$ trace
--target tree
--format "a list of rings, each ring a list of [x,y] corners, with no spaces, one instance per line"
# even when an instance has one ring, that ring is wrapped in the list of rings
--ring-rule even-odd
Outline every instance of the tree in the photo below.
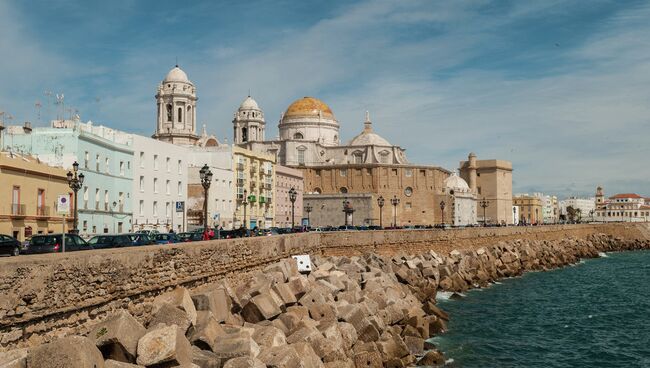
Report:
[[[575,222],[577,211],[571,206],[567,206],[566,209],[567,214],[569,222],[573,223],[574,222]]]

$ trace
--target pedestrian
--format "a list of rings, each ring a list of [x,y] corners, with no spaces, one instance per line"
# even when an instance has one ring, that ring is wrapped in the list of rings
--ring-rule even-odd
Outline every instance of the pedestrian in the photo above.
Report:
[[[211,228],[209,231],[209,239],[213,239],[215,235],[214,230]]]

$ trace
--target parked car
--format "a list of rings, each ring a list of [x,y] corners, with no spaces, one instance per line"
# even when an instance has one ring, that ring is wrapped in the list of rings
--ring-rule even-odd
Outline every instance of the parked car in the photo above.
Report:
[[[4,254],[12,256],[17,256],[20,254],[21,244],[18,240],[10,236],[0,234],[0,254]]]
[[[121,235],[98,235],[91,238],[88,242],[94,249],[105,249],[110,248],[125,247],[133,245],[132,239],[126,233]]]
[[[342,225],[338,227],[339,232],[340,231],[356,231],[357,229],[357,227],[349,225]]]
[[[179,242],[190,242],[199,241],[203,240],[203,234],[200,232],[183,232],[185,233],[181,233],[177,234],[177,239],[178,237]]]
[[[157,230],[138,230],[140,231],[136,231],[136,233],[142,233],[147,235],[152,238],[157,234],[160,232]]]
[[[127,234],[131,240],[131,245],[136,246],[150,245],[154,244],[154,242],[151,238],[150,236],[145,233],[134,233],[132,234]]]
[[[156,234],[154,238],[154,242],[157,244],[171,244],[179,242],[179,240],[175,233],[158,233],[160,234]]]
[[[22,254],[30,254],[63,252],[62,234],[48,234],[46,235],[33,235],[29,244],[19,252]],[[65,252],[71,251],[88,250],[94,249],[93,247],[79,236],[75,234],[65,234]]]

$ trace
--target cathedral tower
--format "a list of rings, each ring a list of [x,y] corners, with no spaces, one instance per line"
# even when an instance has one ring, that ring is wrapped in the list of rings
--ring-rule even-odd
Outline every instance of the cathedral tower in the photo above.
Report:
[[[261,141],[265,141],[265,123],[263,111],[259,107],[256,101],[249,95],[241,104],[234,116],[233,122],[234,134],[234,144],[241,144],[249,142]]]
[[[188,78],[185,72],[176,65],[167,75],[158,87],[156,95],[157,105],[157,123],[156,132],[152,137],[159,140],[180,145],[195,145],[199,138],[196,134],[196,89],[194,85]]]

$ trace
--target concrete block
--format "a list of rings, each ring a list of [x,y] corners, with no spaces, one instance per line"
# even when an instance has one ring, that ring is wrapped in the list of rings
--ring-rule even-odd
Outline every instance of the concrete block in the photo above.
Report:
[[[152,312],[156,312],[159,308],[165,304],[169,304],[184,311],[187,315],[192,324],[196,323],[196,309],[188,290],[182,287],[178,287],[172,291],[160,295],[155,298],[153,302],[153,308]]]
[[[226,332],[213,316],[210,311],[201,310],[197,312],[197,324],[189,330],[188,337],[190,343],[199,347],[203,350],[211,350],[216,342],[217,338],[226,334]]]
[[[381,355],[379,352],[374,352],[362,351],[364,352],[357,353],[354,357],[354,364],[355,368],[383,368],[383,363]]]
[[[269,320],[276,317],[282,312],[279,305],[271,294],[273,292],[269,291],[258,295],[252,298],[244,307],[241,314],[245,321],[255,323],[265,320]]]
[[[313,304],[309,307],[309,314],[312,319],[318,321],[327,321],[332,320],[337,321],[337,312],[335,307],[329,303],[317,303]]]
[[[137,363],[140,365],[150,366],[164,363],[170,365],[189,365],[192,361],[191,345],[185,336],[183,331],[176,326],[169,326],[159,325],[148,331],[139,341],[137,349]]]
[[[263,348],[260,354],[257,358],[269,367],[276,368],[293,368],[302,366],[300,357],[292,346],[286,345],[282,345],[284,346],[268,347]]]
[[[168,303],[160,303],[153,314],[151,319],[149,322],[149,326],[155,326],[159,324],[164,324],[170,326],[175,325],[182,330],[184,334],[185,334],[192,324],[196,323],[196,312],[193,313],[194,323],[191,316],[188,315],[185,311],[174,306]]]
[[[312,289],[303,295],[299,300],[299,304],[308,308],[316,304],[323,304],[327,301],[326,300],[323,294],[314,289]]]
[[[104,367],[107,368],[138,368],[143,366],[123,362],[109,359],[104,362]]]
[[[404,342],[406,345],[408,349],[410,354],[415,355],[422,355],[424,351],[424,339],[420,337],[409,336],[405,336],[407,337],[404,337]]]
[[[231,298],[225,288],[220,288],[213,290],[204,292],[197,294],[191,296],[197,310],[210,311],[214,317],[219,322],[225,322],[232,313],[233,303]]]
[[[146,329],[127,311],[119,311],[91,328],[87,336],[93,340],[102,353],[104,359],[110,359],[125,362],[135,362],[137,351],[137,345],[140,338],[146,333]]]
[[[272,287],[272,289],[279,297],[281,301],[281,308],[285,308],[282,310],[286,310],[286,307],[292,306],[296,304],[297,300],[289,284],[287,283],[280,283],[282,284],[277,284]]]
[[[256,358],[250,357],[237,357],[239,358],[230,359],[224,364],[223,368],[267,368],[265,364]]]
[[[70,336],[59,339],[47,344],[41,345],[30,350],[26,359],[26,368],[59,368],[64,367],[87,368],[104,368],[104,360],[100,351],[96,346],[93,340],[86,337],[78,336]]]
[[[5,352],[0,352],[0,368],[25,368],[27,363],[26,359],[29,352],[27,348],[23,348],[21,349],[17,349]]]
[[[324,365],[320,358],[316,353],[310,344],[306,342],[300,342],[290,345],[294,348],[296,352],[301,359],[302,363],[305,368],[323,368]]]
[[[225,336],[218,340],[213,348],[213,352],[220,358],[227,360],[239,357],[257,357],[260,352],[260,346],[254,341],[252,337],[233,337]]]
[[[279,346],[286,345],[286,337],[284,332],[276,327],[272,326],[257,326],[252,336],[255,341],[261,348],[266,347],[275,347]]]
[[[202,368],[221,368],[223,364],[222,359],[212,352],[211,351],[203,350],[196,346],[192,346],[192,363]]]

